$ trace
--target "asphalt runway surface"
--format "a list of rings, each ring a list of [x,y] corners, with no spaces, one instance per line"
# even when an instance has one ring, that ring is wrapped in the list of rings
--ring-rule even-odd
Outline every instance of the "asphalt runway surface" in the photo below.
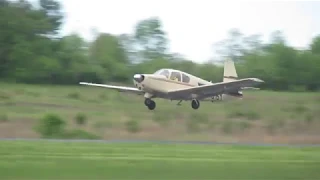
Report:
[[[213,145],[224,145],[245,146],[260,146],[289,147],[320,147],[320,144],[278,144],[258,143],[230,143],[216,142],[196,141],[176,141],[156,140],[91,140],[81,139],[77,140],[73,139],[44,139],[38,138],[40,139],[26,138],[0,138],[0,141],[46,141],[51,142],[49,141],[56,142],[82,142],[103,143],[146,143],[167,144],[186,144]]]

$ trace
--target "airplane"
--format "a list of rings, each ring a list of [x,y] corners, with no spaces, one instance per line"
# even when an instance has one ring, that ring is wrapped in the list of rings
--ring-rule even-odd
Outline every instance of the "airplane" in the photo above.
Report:
[[[116,86],[112,85],[81,82],[78,84],[84,85],[100,87],[116,90],[122,92],[126,92],[144,96],[144,103],[150,111],[156,109],[156,102],[152,99],[160,98],[179,101],[177,105],[179,105],[183,101],[191,101],[191,107],[196,110],[200,107],[200,101],[204,101],[209,98],[212,100],[222,100],[223,95],[240,98],[242,98],[243,94],[241,90],[252,89],[260,89],[253,87],[264,82],[263,80],[256,78],[247,78],[239,79],[236,70],[233,60],[226,60],[224,63],[224,74],[222,82],[214,83],[211,82],[182,71],[174,69],[163,68],[158,70],[152,74],[135,74],[133,77],[133,83],[135,87]]]

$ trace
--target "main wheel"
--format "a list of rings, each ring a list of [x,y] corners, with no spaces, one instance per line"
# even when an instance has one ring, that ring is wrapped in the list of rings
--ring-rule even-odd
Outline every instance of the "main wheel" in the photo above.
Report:
[[[193,109],[198,109],[200,105],[200,102],[198,100],[194,99],[193,101],[192,99],[191,105]]]
[[[156,103],[152,100],[151,100],[147,107],[148,107],[149,110],[154,110],[156,106]]]
[[[148,98],[146,98],[144,102],[145,106],[149,106],[151,104],[152,100]]]

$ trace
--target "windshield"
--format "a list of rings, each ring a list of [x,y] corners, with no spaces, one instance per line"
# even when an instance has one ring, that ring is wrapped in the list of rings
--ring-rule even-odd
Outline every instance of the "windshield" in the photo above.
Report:
[[[161,75],[166,76],[164,77],[169,78],[169,74],[170,74],[169,70],[165,69],[161,69],[157,71],[153,74]]]
[[[153,74],[159,74],[157,75],[162,74],[160,73],[164,70],[162,69],[158,70]]]

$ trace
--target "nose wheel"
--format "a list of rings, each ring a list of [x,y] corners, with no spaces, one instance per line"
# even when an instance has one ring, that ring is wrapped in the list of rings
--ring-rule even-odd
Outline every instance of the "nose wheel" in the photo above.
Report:
[[[200,106],[200,102],[198,100],[194,99],[193,99],[191,103],[192,108],[194,109],[198,109]]]
[[[152,100],[148,98],[146,98],[144,102],[144,103],[148,108],[150,110],[154,110],[156,106],[156,103]]]

